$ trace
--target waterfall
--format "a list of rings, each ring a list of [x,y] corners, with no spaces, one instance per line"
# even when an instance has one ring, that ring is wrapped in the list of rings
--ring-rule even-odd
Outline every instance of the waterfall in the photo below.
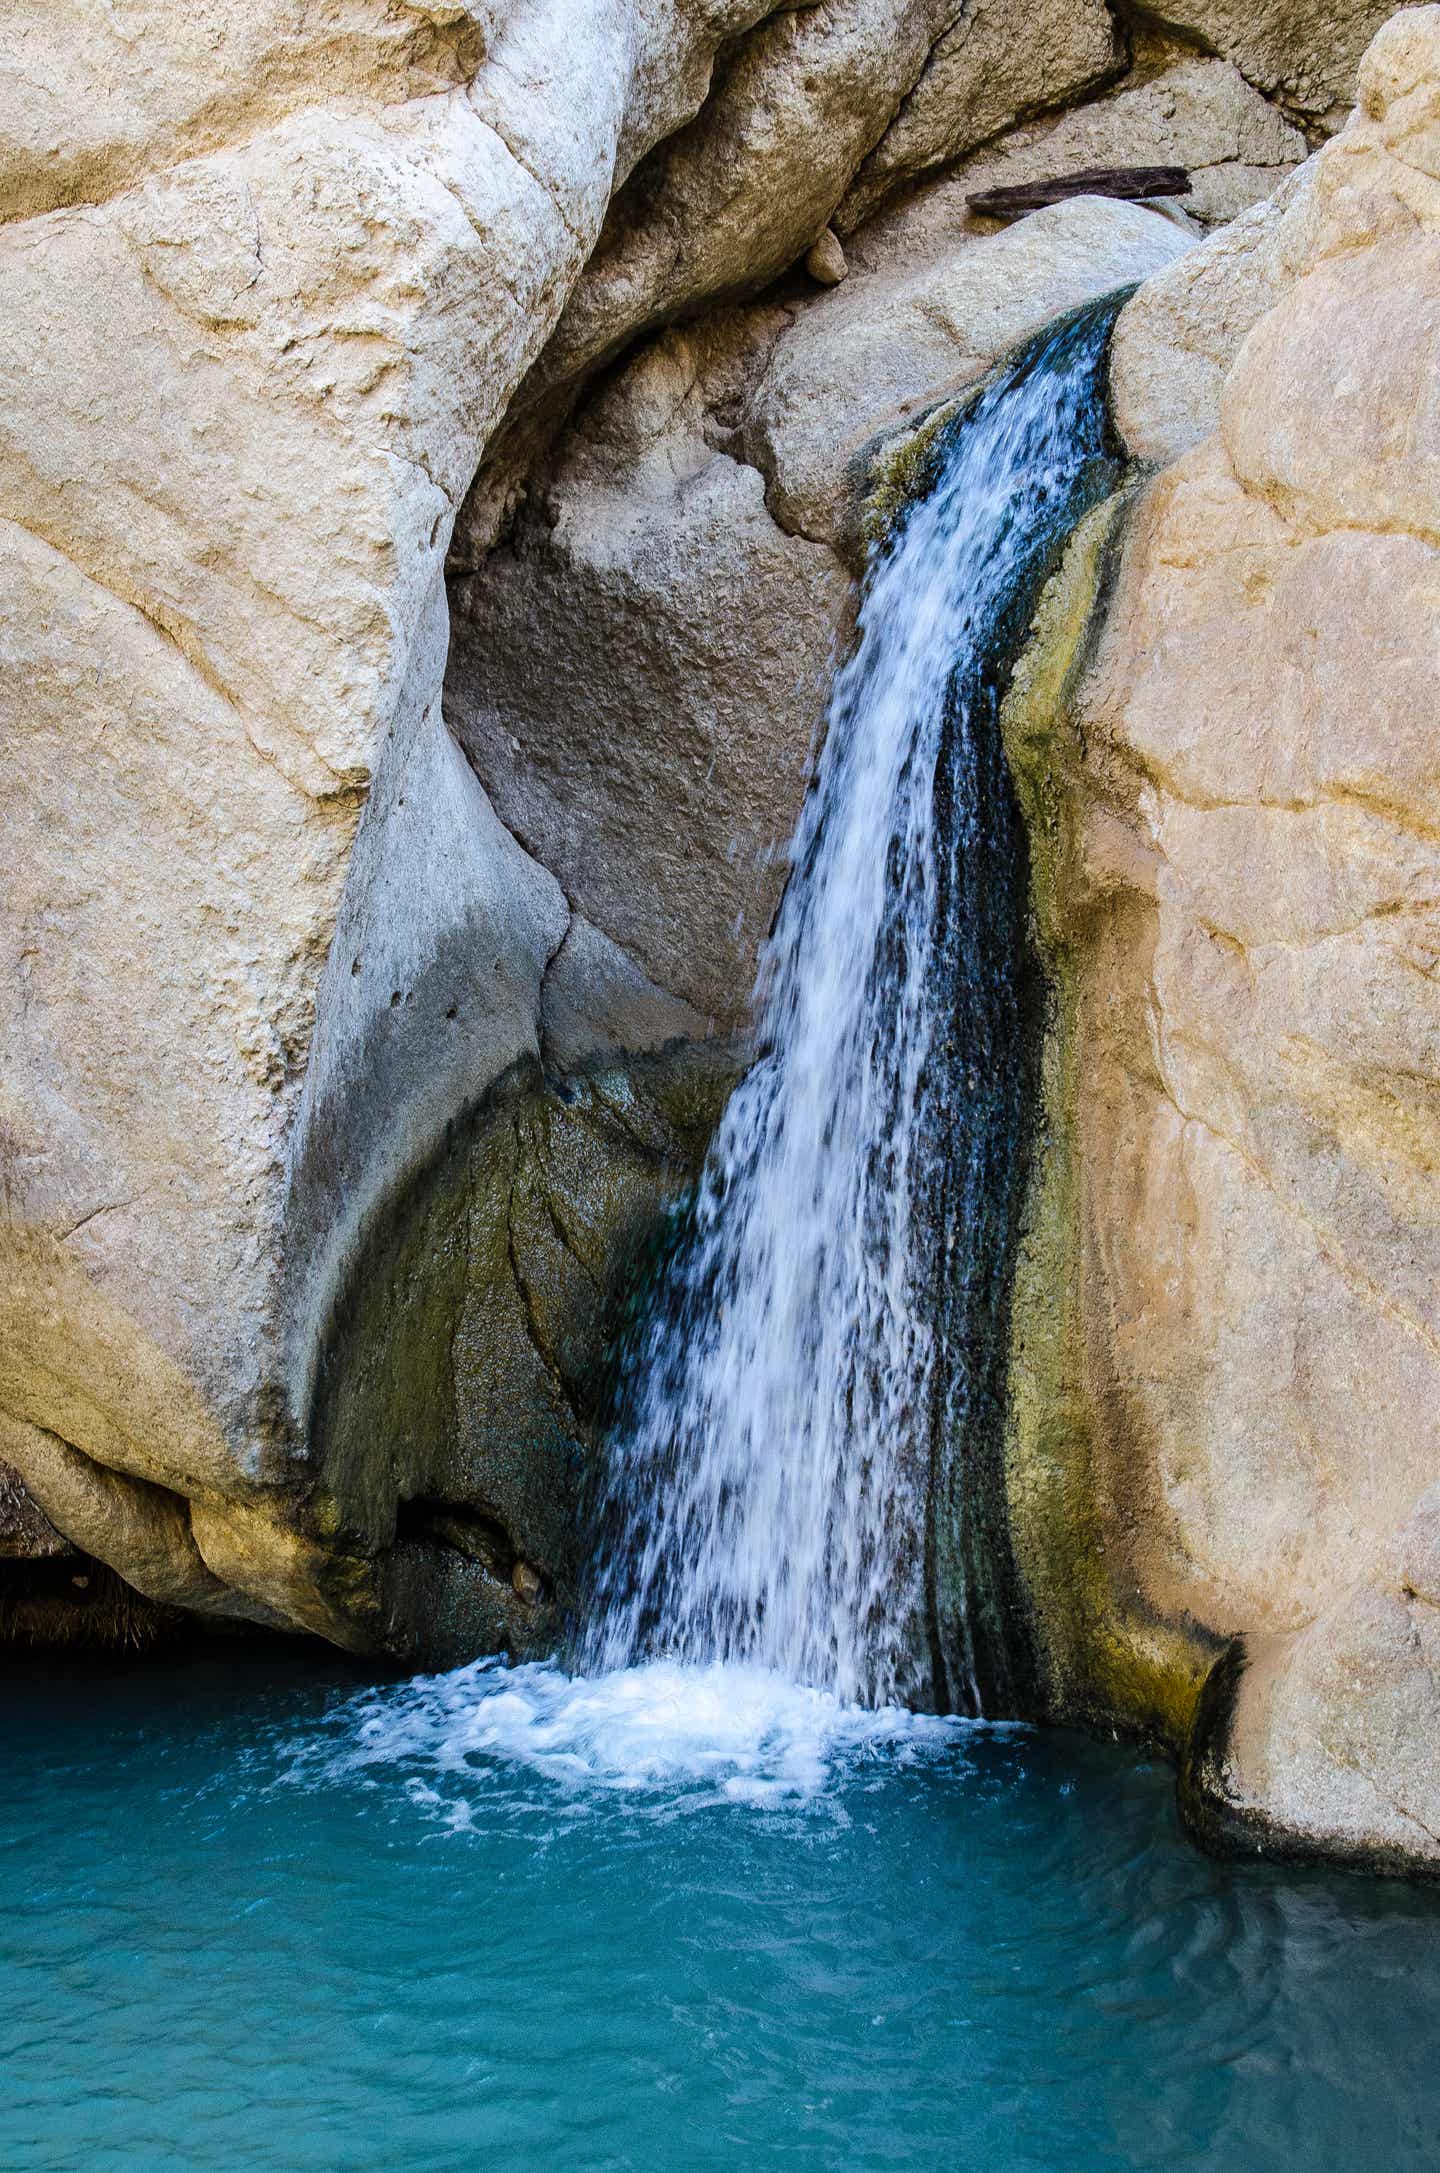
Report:
[[[998,1465],[1008,1288],[1032,1097],[1035,992],[1026,939],[1026,852],[1000,739],[999,705],[1041,583],[1074,522],[1108,485],[1103,388],[1105,345],[1120,299],[1114,296],[1048,328],[936,440],[933,487],[871,561],[854,646],[833,682],[823,750],[792,848],[792,873],[758,979],[759,1056],[728,1103],[685,1226],[632,1341],[603,1486],[586,1662],[609,1669],[653,1655],[756,1663],[863,1703],[899,1701],[965,1712],[1014,1708],[1002,1641],[985,1637],[985,1594],[1005,1532],[985,1523],[981,1470]]]

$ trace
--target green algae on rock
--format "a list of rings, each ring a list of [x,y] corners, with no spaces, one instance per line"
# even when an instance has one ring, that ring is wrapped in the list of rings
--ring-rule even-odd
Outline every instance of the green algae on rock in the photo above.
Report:
[[[1113,1466],[1117,1414],[1087,1348],[1084,1287],[1088,1251],[1102,1238],[1088,1226],[1082,1130],[1085,1123],[1082,985],[1109,943],[1132,944],[1139,936],[1124,885],[1110,886],[1087,852],[1085,827],[1094,795],[1069,698],[1090,659],[1133,493],[1122,489],[1084,518],[1044,593],[1003,709],[1002,728],[1029,840],[1033,921],[1048,986],[1039,1121],[1012,1304],[1005,1480],[1012,1540],[1033,1614],[1045,1702],[1052,1716],[1155,1737],[1178,1755],[1186,1746],[1197,1699],[1221,1642],[1195,1626],[1167,1623],[1141,1601],[1114,1542],[1116,1517],[1127,1520]]]
[[[616,1060],[556,1081],[530,1062],[518,1066],[449,1132],[438,1154],[389,1201],[366,1240],[330,1329],[317,1387],[313,1437],[332,1542],[375,1561],[368,1630],[373,1642],[410,1660],[443,1665],[501,1649],[528,1659],[556,1650],[577,1597],[588,1464],[604,1413],[610,1356],[632,1276],[644,1260],[663,1212],[693,1178],[734,1071],[733,1053],[685,1045],[653,1056]]]

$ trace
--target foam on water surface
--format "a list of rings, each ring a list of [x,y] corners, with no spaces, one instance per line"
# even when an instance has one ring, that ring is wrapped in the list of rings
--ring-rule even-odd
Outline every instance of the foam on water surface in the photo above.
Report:
[[[297,1747],[284,1779],[313,1787],[363,1775],[402,1786],[413,1802],[434,1806],[456,1824],[468,1824],[469,1789],[512,1785],[518,1770],[571,1795],[635,1794],[661,1812],[730,1802],[761,1807],[815,1801],[869,1762],[892,1766],[955,1757],[975,1723],[908,1711],[894,1704],[870,1710],[757,1665],[656,1661],[588,1677],[568,1675],[554,1662],[513,1667],[487,1660],[350,1699],[331,1713],[317,1734]]]

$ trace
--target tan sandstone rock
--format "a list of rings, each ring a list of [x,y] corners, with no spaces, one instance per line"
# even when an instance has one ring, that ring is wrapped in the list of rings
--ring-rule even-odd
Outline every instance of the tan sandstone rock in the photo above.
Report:
[[[1358,68],[1367,47],[1393,10],[1389,0],[1260,0],[1166,0],[1154,13],[1164,24],[1196,35],[1232,63],[1263,93],[1273,96],[1313,128],[1328,133],[1343,125],[1354,99]]]
[[[1201,1715],[1192,1805],[1203,1826],[1239,1845],[1330,1850],[1362,1860],[1440,1868],[1440,1748],[1432,1616],[1433,1491],[1440,1468],[1440,1012],[1433,976],[1440,956],[1436,624],[1440,622],[1440,133],[1440,8],[1397,17],[1361,70],[1362,110],[1283,207],[1263,304],[1222,378],[1218,427],[1153,482],[1126,516],[1103,635],[1069,702],[1074,735],[1017,743],[1046,845],[1039,858],[1062,1019],[1049,1082],[1055,1148],[1016,1329],[1022,1441],[1014,1478],[1061,1702],[1166,1727],[1182,1744]],[[1221,244],[1160,276],[1151,324],[1234,280],[1233,326],[1256,310],[1253,251]],[[1239,1637],[1250,1664],[1198,1699],[1216,1652]]]
[[[469,1098],[539,1040],[541,977],[569,922],[563,896],[503,833],[438,717],[447,632],[442,570],[453,511],[515,386],[545,343],[624,175],[703,101],[716,49],[765,13],[763,0],[690,0],[579,11],[544,0],[483,9],[253,2],[197,29],[183,9],[44,10],[0,54],[9,157],[0,240],[0,569],[8,884],[0,922],[7,958],[0,1082],[0,1349],[12,1460],[61,1530],[79,1530],[139,1585],[194,1605],[337,1628],[326,1580],[354,1578],[316,1537],[304,1451],[318,1344],[369,1206]],[[165,1490],[152,1548],[139,1543],[141,1488]],[[146,67],[117,67],[110,42],[140,38]],[[431,798],[405,833],[406,782]]]
[[[925,63],[933,43],[958,16],[962,0],[823,0],[823,4],[782,10],[731,53],[714,95],[695,124],[663,145],[616,200],[593,258],[580,278],[534,379],[521,395],[521,407],[588,372],[641,333],[717,297],[756,291],[805,252]]]
[[[1123,73],[1126,58],[1113,16],[1099,0],[970,0],[935,44],[920,77],[848,190],[838,215],[844,232],[861,225],[903,188],[960,160],[1009,128],[1076,100]]]
[[[540,359],[562,385],[646,324],[766,280],[801,257],[958,15],[953,0],[672,0],[575,8],[566,0],[231,0],[204,20],[126,0],[103,15],[61,1],[13,27],[1,54],[0,542],[10,884],[0,916],[9,961],[0,1078],[0,1393],[14,1460],[45,1512],[162,1600],[365,1639],[400,1602],[378,1590],[375,1559],[417,1474],[374,1432],[330,1468],[313,1447],[326,1366],[374,1232],[463,1118],[538,1064],[662,1049],[738,1012],[776,889],[847,576],[828,549],[785,534],[739,449],[679,427],[626,508],[621,481],[588,474],[551,543],[594,579],[592,678],[573,677],[574,704],[609,719],[620,790],[578,767],[570,805],[545,800],[547,709],[527,764],[467,740],[547,867],[506,829],[440,710],[448,631],[443,572],[455,512],[498,425]],[[710,599],[689,658],[694,734],[626,678],[601,623],[621,593],[675,619],[687,585]],[[671,892],[656,911],[654,797],[685,809],[658,849]]]
[[[827,226],[808,251],[805,258],[805,270],[820,285],[833,286],[840,284],[849,271],[843,248],[833,229]]]
[[[1440,1871],[1440,1492],[1433,1487],[1369,1573],[1302,1630],[1288,1635],[1246,1639],[1238,1682],[1228,1683],[1189,1786],[1200,1830],[1220,1845],[1238,1849],[1313,1846],[1316,1841],[1368,1868]]]
[[[1138,459],[1163,464],[1202,442],[1217,427],[1221,387],[1245,337],[1290,286],[1294,275],[1286,255],[1294,224],[1286,217],[1291,206],[1307,191],[1314,174],[1308,164],[1296,170],[1269,197],[1245,211],[1166,272],[1146,281],[1118,319],[1111,346],[1110,379],[1116,422],[1129,449]]]

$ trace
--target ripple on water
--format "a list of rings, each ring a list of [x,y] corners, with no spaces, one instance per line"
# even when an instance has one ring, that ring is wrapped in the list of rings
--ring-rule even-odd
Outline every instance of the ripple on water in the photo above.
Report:
[[[1179,1836],[1171,1775],[1110,1744],[854,1709],[755,1672],[651,1668],[580,1682],[553,1668],[482,1668],[375,1688],[339,1663],[223,1651],[124,1673],[12,1669],[0,1680],[2,1932],[0,1939],[0,2168],[12,2173],[438,2173],[513,2159],[568,2173],[1030,2173],[1288,2173],[1311,2164],[1430,2173],[1440,2119],[1432,2020],[1440,2001],[1440,1897],[1326,1874],[1212,1864]]]

